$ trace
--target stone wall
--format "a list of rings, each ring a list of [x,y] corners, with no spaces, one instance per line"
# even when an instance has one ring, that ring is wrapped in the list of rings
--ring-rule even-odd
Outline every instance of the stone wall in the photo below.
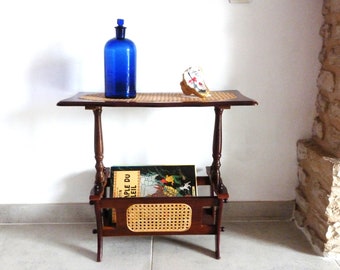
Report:
[[[299,185],[297,189],[296,202],[295,218],[297,225],[304,229],[305,232],[313,245],[318,252],[327,256],[335,256],[340,253],[340,209],[339,205],[340,193],[340,160],[325,152],[314,140],[300,140],[297,145],[299,166],[298,174],[299,180]]]
[[[323,39],[323,45],[319,57],[322,66],[317,81],[317,85],[319,89],[319,92],[316,103],[316,108],[318,116],[315,119],[313,127],[313,139],[324,149],[338,157],[340,157],[340,0],[325,0],[323,10],[324,20],[324,24],[321,26],[320,33]]]
[[[299,166],[298,173],[299,183],[296,193],[296,208],[294,216],[297,224],[306,234],[317,251],[326,256],[331,256],[340,257],[340,0],[324,0],[323,10],[324,24],[321,26],[320,33],[323,39],[323,45],[319,57],[321,68],[317,81],[319,92],[316,101],[316,110],[317,114],[312,129],[312,138],[308,140],[300,140],[297,144],[297,153]]]

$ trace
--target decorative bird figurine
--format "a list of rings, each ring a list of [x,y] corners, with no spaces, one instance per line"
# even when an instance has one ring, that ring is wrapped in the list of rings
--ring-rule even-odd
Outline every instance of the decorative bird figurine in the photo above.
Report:
[[[189,95],[193,94],[201,98],[204,98],[210,96],[210,91],[207,86],[204,80],[204,78],[202,70],[200,67],[189,67],[189,68],[185,70],[183,74],[183,78],[180,84],[181,86],[182,91],[185,95]]]

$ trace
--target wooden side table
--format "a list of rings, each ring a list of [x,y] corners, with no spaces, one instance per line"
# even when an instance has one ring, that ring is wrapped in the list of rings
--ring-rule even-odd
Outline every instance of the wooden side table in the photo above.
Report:
[[[94,137],[95,163],[96,173],[94,186],[89,198],[90,204],[94,205],[97,227],[94,231],[97,235],[97,262],[101,261],[103,248],[103,237],[110,236],[151,235],[208,234],[215,235],[215,258],[220,259],[220,236],[223,204],[229,197],[227,189],[221,178],[220,169],[221,165],[220,161],[222,144],[222,116],[224,109],[229,109],[233,106],[246,106],[257,105],[256,101],[242,95],[239,91],[233,90],[225,91],[212,91],[211,96],[203,99],[193,96],[187,96],[181,93],[138,93],[135,99],[106,99],[103,93],[97,93],[81,92],[72,97],[59,101],[57,106],[78,106],[93,111],[94,119]],[[110,170],[103,165],[103,155],[104,151],[101,118],[103,107],[214,107],[215,113],[215,120],[212,149],[212,164],[207,169],[207,176],[197,176],[197,185],[206,185],[210,187],[210,196],[184,197],[160,197],[126,198],[105,198],[104,193]],[[145,207],[149,209],[160,209],[166,214],[169,208],[180,209],[185,208],[189,216],[174,217],[179,223],[184,222],[186,226],[179,228],[164,228],[155,231],[145,230],[136,230],[129,225],[129,215],[135,210],[134,215],[140,215]],[[110,224],[104,214],[104,209],[114,209],[116,214],[116,223]]]

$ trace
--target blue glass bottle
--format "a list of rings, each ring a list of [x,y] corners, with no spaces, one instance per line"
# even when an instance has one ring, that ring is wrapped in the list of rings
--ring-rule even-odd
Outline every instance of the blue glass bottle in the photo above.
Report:
[[[116,31],[116,37],[108,41],[105,46],[104,51],[105,79],[105,97],[110,98],[134,98],[136,95],[136,45],[130,40],[125,38],[125,34],[124,19],[118,19],[117,22],[118,26],[115,27]]]

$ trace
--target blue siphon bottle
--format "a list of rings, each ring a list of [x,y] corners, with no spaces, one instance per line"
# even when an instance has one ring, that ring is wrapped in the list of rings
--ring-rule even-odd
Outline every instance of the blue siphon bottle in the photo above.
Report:
[[[126,27],[124,27],[124,19],[118,19],[116,28],[116,38],[110,39],[106,44],[104,49],[105,89],[105,97],[110,98],[134,98],[136,95],[136,45],[130,40],[125,38],[125,33]]]

